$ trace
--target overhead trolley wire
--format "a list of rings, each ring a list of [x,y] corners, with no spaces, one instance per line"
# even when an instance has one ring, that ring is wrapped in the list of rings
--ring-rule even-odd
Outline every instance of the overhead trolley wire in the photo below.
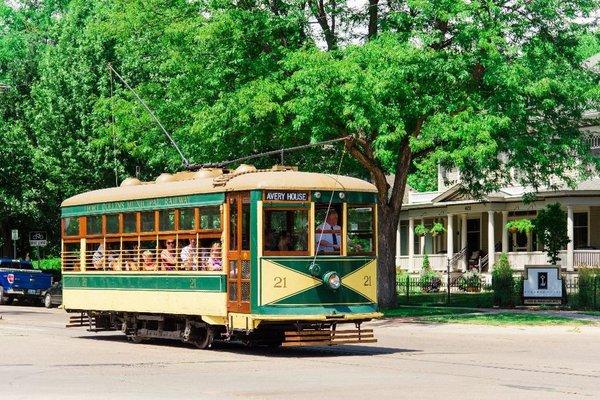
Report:
[[[205,168],[221,168],[231,164],[237,163],[257,158],[273,155],[283,154],[285,152],[290,152],[318,146],[322,146],[350,139],[351,136],[346,136],[344,137],[303,145],[259,153],[251,155],[230,160],[212,163],[196,164],[187,165],[187,170],[193,171]]]

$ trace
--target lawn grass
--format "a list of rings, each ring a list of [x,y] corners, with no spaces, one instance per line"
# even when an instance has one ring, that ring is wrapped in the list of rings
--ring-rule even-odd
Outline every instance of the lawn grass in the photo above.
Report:
[[[556,316],[544,314],[523,313],[509,312],[500,312],[498,313],[480,313],[464,315],[449,314],[445,315],[435,315],[423,316],[420,320],[424,322],[437,323],[454,323],[503,326],[501,325],[537,326],[560,325],[590,325],[595,323],[589,320],[576,319],[562,316]]]
[[[579,313],[581,314],[592,316],[595,316],[600,317],[600,311],[584,311],[582,312]]]
[[[384,317],[395,318],[410,318],[428,316],[449,315],[470,313],[477,312],[477,310],[465,308],[445,307],[434,307],[412,306],[403,306],[393,309],[383,310]]]

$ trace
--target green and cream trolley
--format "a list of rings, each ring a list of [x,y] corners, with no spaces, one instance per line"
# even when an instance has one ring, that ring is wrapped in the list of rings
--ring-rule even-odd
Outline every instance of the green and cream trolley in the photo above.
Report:
[[[85,325],[92,330],[121,330],[134,342],[156,337],[178,339],[206,348],[215,340],[239,340],[251,344],[291,346],[375,342],[372,330],[360,327],[363,322],[377,317],[376,258],[377,253],[375,187],[369,183],[352,177],[303,172],[290,167],[276,166],[265,171],[249,165],[242,165],[234,170],[212,169],[161,175],[152,183],[129,178],[118,187],[87,192],[65,200],[62,205],[63,304],[66,310],[73,313],[72,324]]]

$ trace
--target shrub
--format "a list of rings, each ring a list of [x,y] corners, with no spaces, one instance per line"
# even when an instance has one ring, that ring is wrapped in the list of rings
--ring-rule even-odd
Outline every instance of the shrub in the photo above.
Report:
[[[512,270],[506,254],[502,253],[499,258],[498,262],[494,263],[494,268],[492,274],[492,287],[494,294],[493,296],[494,304],[501,307],[509,307],[514,305],[513,298],[515,287],[515,281],[513,277],[513,272]]]
[[[439,291],[441,284],[441,279],[437,273],[431,269],[430,263],[427,255],[424,255],[423,261],[421,275],[419,279],[419,285],[422,291],[429,292],[435,292]]]
[[[33,264],[36,269],[38,269],[45,271],[60,271],[61,267],[61,259],[58,257],[54,258],[51,258],[43,259],[39,261],[39,269],[38,267],[38,262],[33,260]]]
[[[578,269],[578,284],[579,288],[578,295],[578,305],[582,308],[591,308],[597,305],[598,301],[594,297],[594,295],[598,296],[600,293],[600,269],[596,268],[589,268],[583,267]]]

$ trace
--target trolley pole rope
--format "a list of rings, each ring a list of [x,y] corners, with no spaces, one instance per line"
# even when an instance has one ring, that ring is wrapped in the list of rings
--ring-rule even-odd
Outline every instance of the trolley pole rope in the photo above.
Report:
[[[112,66],[109,62],[108,67],[119,79],[134,95],[155,121],[170,141],[173,146],[179,154],[182,160],[183,165],[187,168],[191,165],[180,149],[177,144],[172,137],[168,132],[154,113],[137,93],[124,79]]]
[[[262,157],[267,156],[281,154],[282,156],[284,152],[290,152],[303,149],[335,143],[341,141],[345,141],[351,138],[351,136],[346,136],[344,137],[308,144],[260,153],[225,161],[213,163],[195,164],[187,165],[187,170],[194,171],[204,168],[221,168],[227,166],[227,165]]]

